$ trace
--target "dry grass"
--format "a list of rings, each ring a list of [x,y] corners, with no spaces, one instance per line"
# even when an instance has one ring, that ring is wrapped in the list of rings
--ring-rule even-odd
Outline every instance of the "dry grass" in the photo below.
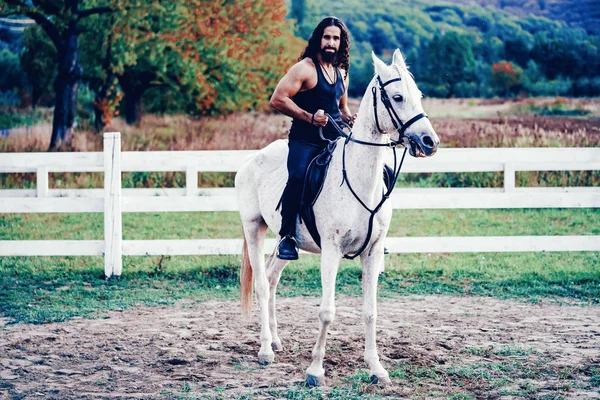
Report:
[[[427,98],[424,105],[444,147],[600,147],[600,119],[591,116],[599,114],[600,99],[559,99],[528,99],[516,101],[464,99],[443,100]],[[141,125],[136,127],[128,126],[120,118],[105,130],[122,132],[122,149],[128,151],[260,149],[278,138],[286,138],[290,123],[290,118],[274,113],[240,113],[222,117],[211,117],[196,119],[181,115],[167,116],[146,115]],[[45,124],[27,128],[21,128],[21,132],[0,140],[0,152],[39,152],[47,150],[52,126]],[[577,173],[544,172],[531,174],[518,178],[534,185],[543,183],[573,186],[595,184],[600,177],[597,172]],[[183,173],[168,172],[164,173],[136,173],[124,174],[124,187],[181,187],[185,185],[185,177]],[[50,183],[53,188],[78,188],[101,187],[102,174],[70,173],[51,175]],[[565,109],[577,108],[591,111],[587,118],[531,116],[527,111],[548,105],[561,105]],[[81,128],[75,136],[70,151],[102,151],[102,135]],[[0,174],[0,188],[33,188],[35,184],[35,174]],[[232,186],[233,174],[203,173],[199,178],[199,186]],[[446,113],[453,108],[458,116],[470,110],[470,115],[492,115],[485,118],[457,118],[433,117]],[[350,99],[350,109],[357,111],[359,103],[358,99]],[[486,187],[502,183],[478,182]],[[469,181],[480,177],[464,176]],[[459,178],[453,177],[453,182]]]
[[[424,105],[440,137],[444,147],[518,147],[599,146],[600,139],[600,99],[554,99],[542,98],[511,101],[496,99],[426,99]],[[122,149],[130,151],[171,150],[209,150],[258,149],[279,138],[285,138],[290,124],[290,118],[274,113],[241,113],[222,117],[211,117],[196,119],[182,115],[166,116],[146,115],[139,127],[127,126],[122,119],[117,119],[105,130],[122,132]],[[21,129],[9,137],[0,140],[0,152],[26,152],[45,151],[49,145],[51,130],[50,123]],[[69,151],[102,151],[102,136],[90,130],[79,129],[76,134]],[[534,110],[544,106],[557,104],[566,109],[580,109],[590,113],[587,118],[549,117],[531,115]],[[350,107],[354,111],[358,110],[359,100],[351,98]]]
[[[267,113],[242,113],[221,117],[210,117],[199,119],[194,119],[183,115],[165,116],[146,115],[140,126],[128,126],[123,119],[116,119],[105,131],[117,131],[122,133],[122,149],[127,151],[209,150],[258,149],[277,139],[286,137],[290,122],[289,118],[279,114]],[[46,151],[50,142],[51,126],[45,125],[38,125],[0,141],[0,152],[33,152]],[[75,135],[70,150],[75,151],[102,151],[102,135],[88,130],[80,130]]]
[[[580,110],[585,112],[589,118],[600,118],[600,99],[596,98],[575,98],[553,97],[541,97],[537,98],[526,98],[504,99],[499,98],[487,99],[464,98],[448,99],[442,99],[428,98],[424,99],[423,104],[430,117],[435,118],[481,118],[531,116],[535,114],[536,109],[542,108],[546,106],[555,106],[559,104],[566,110]]]
[[[596,147],[600,146],[600,120],[564,117],[544,117],[529,116],[525,117],[505,117],[482,119],[467,119],[445,118],[432,119],[432,123],[440,138],[443,147]]]

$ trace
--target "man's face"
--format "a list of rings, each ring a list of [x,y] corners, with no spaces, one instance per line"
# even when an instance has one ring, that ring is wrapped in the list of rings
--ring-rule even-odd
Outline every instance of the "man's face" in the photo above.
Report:
[[[340,46],[341,36],[341,29],[336,26],[327,26],[324,30],[321,40],[321,55],[322,61],[328,63],[332,63],[335,59],[339,50]]]

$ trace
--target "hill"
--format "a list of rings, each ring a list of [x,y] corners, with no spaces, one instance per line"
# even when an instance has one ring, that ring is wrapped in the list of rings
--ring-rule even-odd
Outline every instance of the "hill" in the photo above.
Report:
[[[570,26],[582,28],[592,34],[600,35],[600,2],[597,0],[445,0],[451,3],[466,5],[476,5],[484,7],[492,7],[519,17],[525,17],[529,15],[540,16],[555,20],[567,22]]]
[[[435,97],[486,97],[515,95],[524,92],[530,95],[600,96],[600,36],[570,25],[566,22],[541,16],[539,11],[558,14],[561,7],[567,7],[567,0],[526,1],[520,8],[516,0],[458,0],[444,1],[406,0],[333,0],[319,9],[312,6],[313,13],[298,24],[297,32],[305,37],[323,16],[336,15],[345,21],[352,36],[352,77],[349,88],[351,95],[361,95],[373,75],[370,57],[371,50],[387,59],[396,48],[400,48],[406,57],[413,73],[426,94]],[[571,8],[581,13],[599,6],[587,0]]]

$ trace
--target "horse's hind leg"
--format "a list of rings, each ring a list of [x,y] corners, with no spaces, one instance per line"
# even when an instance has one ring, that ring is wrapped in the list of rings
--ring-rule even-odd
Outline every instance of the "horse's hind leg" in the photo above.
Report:
[[[363,269],[362,281],[363,291],[363,318],[365,325],[365,347],[364,358],[370,369],[369,373],[373,382],[380,382],[384,384],[391,382],[388,373],[381,364],[378,355],[376,344],[377,296],[377,285],[379,273],[383,270],[384,257],[382,240],[377,243],[361,256],[361,260]]]
[[[337,248],[325,248],[325,245],[322,250],[321,263],[322,298],[319,313],[319,318],[320,326],[317,341],[312,352],[312,362],[307,371],[306,381],[309,386],[321,386],[324,382],[324,373],[323,362],[326,346],[326,339],[328,327],[333,321],[335,317],[335,288],[336,276],[342,255]]]
[[[276,315],[276,290],[283,270],[289,261],[280,259],[276,257],[274,252],[269,258],[266,265],[267,276],[270,286],[269,309],[269,324],[272,337],[272,347],[274,351],[281,351],[282,347],[281,340],[278,334]]]
[[[267,364],[274,361],[274,353],[271,347],[272,337],[269,325],[269,310],[268,306],[269,300],[269,285],[266,272],[264,258],[264,241],[267,227],[262,217],[251,220],[243,220],[244,233],[247,243],[248,254],[254,277],[254,282],[260,309],[260,319],[261,327],[260,338],[261,346],[258,355],[259,363],[263,364]]]

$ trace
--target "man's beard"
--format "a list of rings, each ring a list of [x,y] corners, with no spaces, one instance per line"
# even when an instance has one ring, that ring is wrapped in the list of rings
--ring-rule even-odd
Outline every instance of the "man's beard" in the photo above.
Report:
[[[332,64],[336,61],[338,53],[337,50],[333,52],[327,52],[325,48],[322,48],[320,51],[321,57],[323,62],[330,64]]]

